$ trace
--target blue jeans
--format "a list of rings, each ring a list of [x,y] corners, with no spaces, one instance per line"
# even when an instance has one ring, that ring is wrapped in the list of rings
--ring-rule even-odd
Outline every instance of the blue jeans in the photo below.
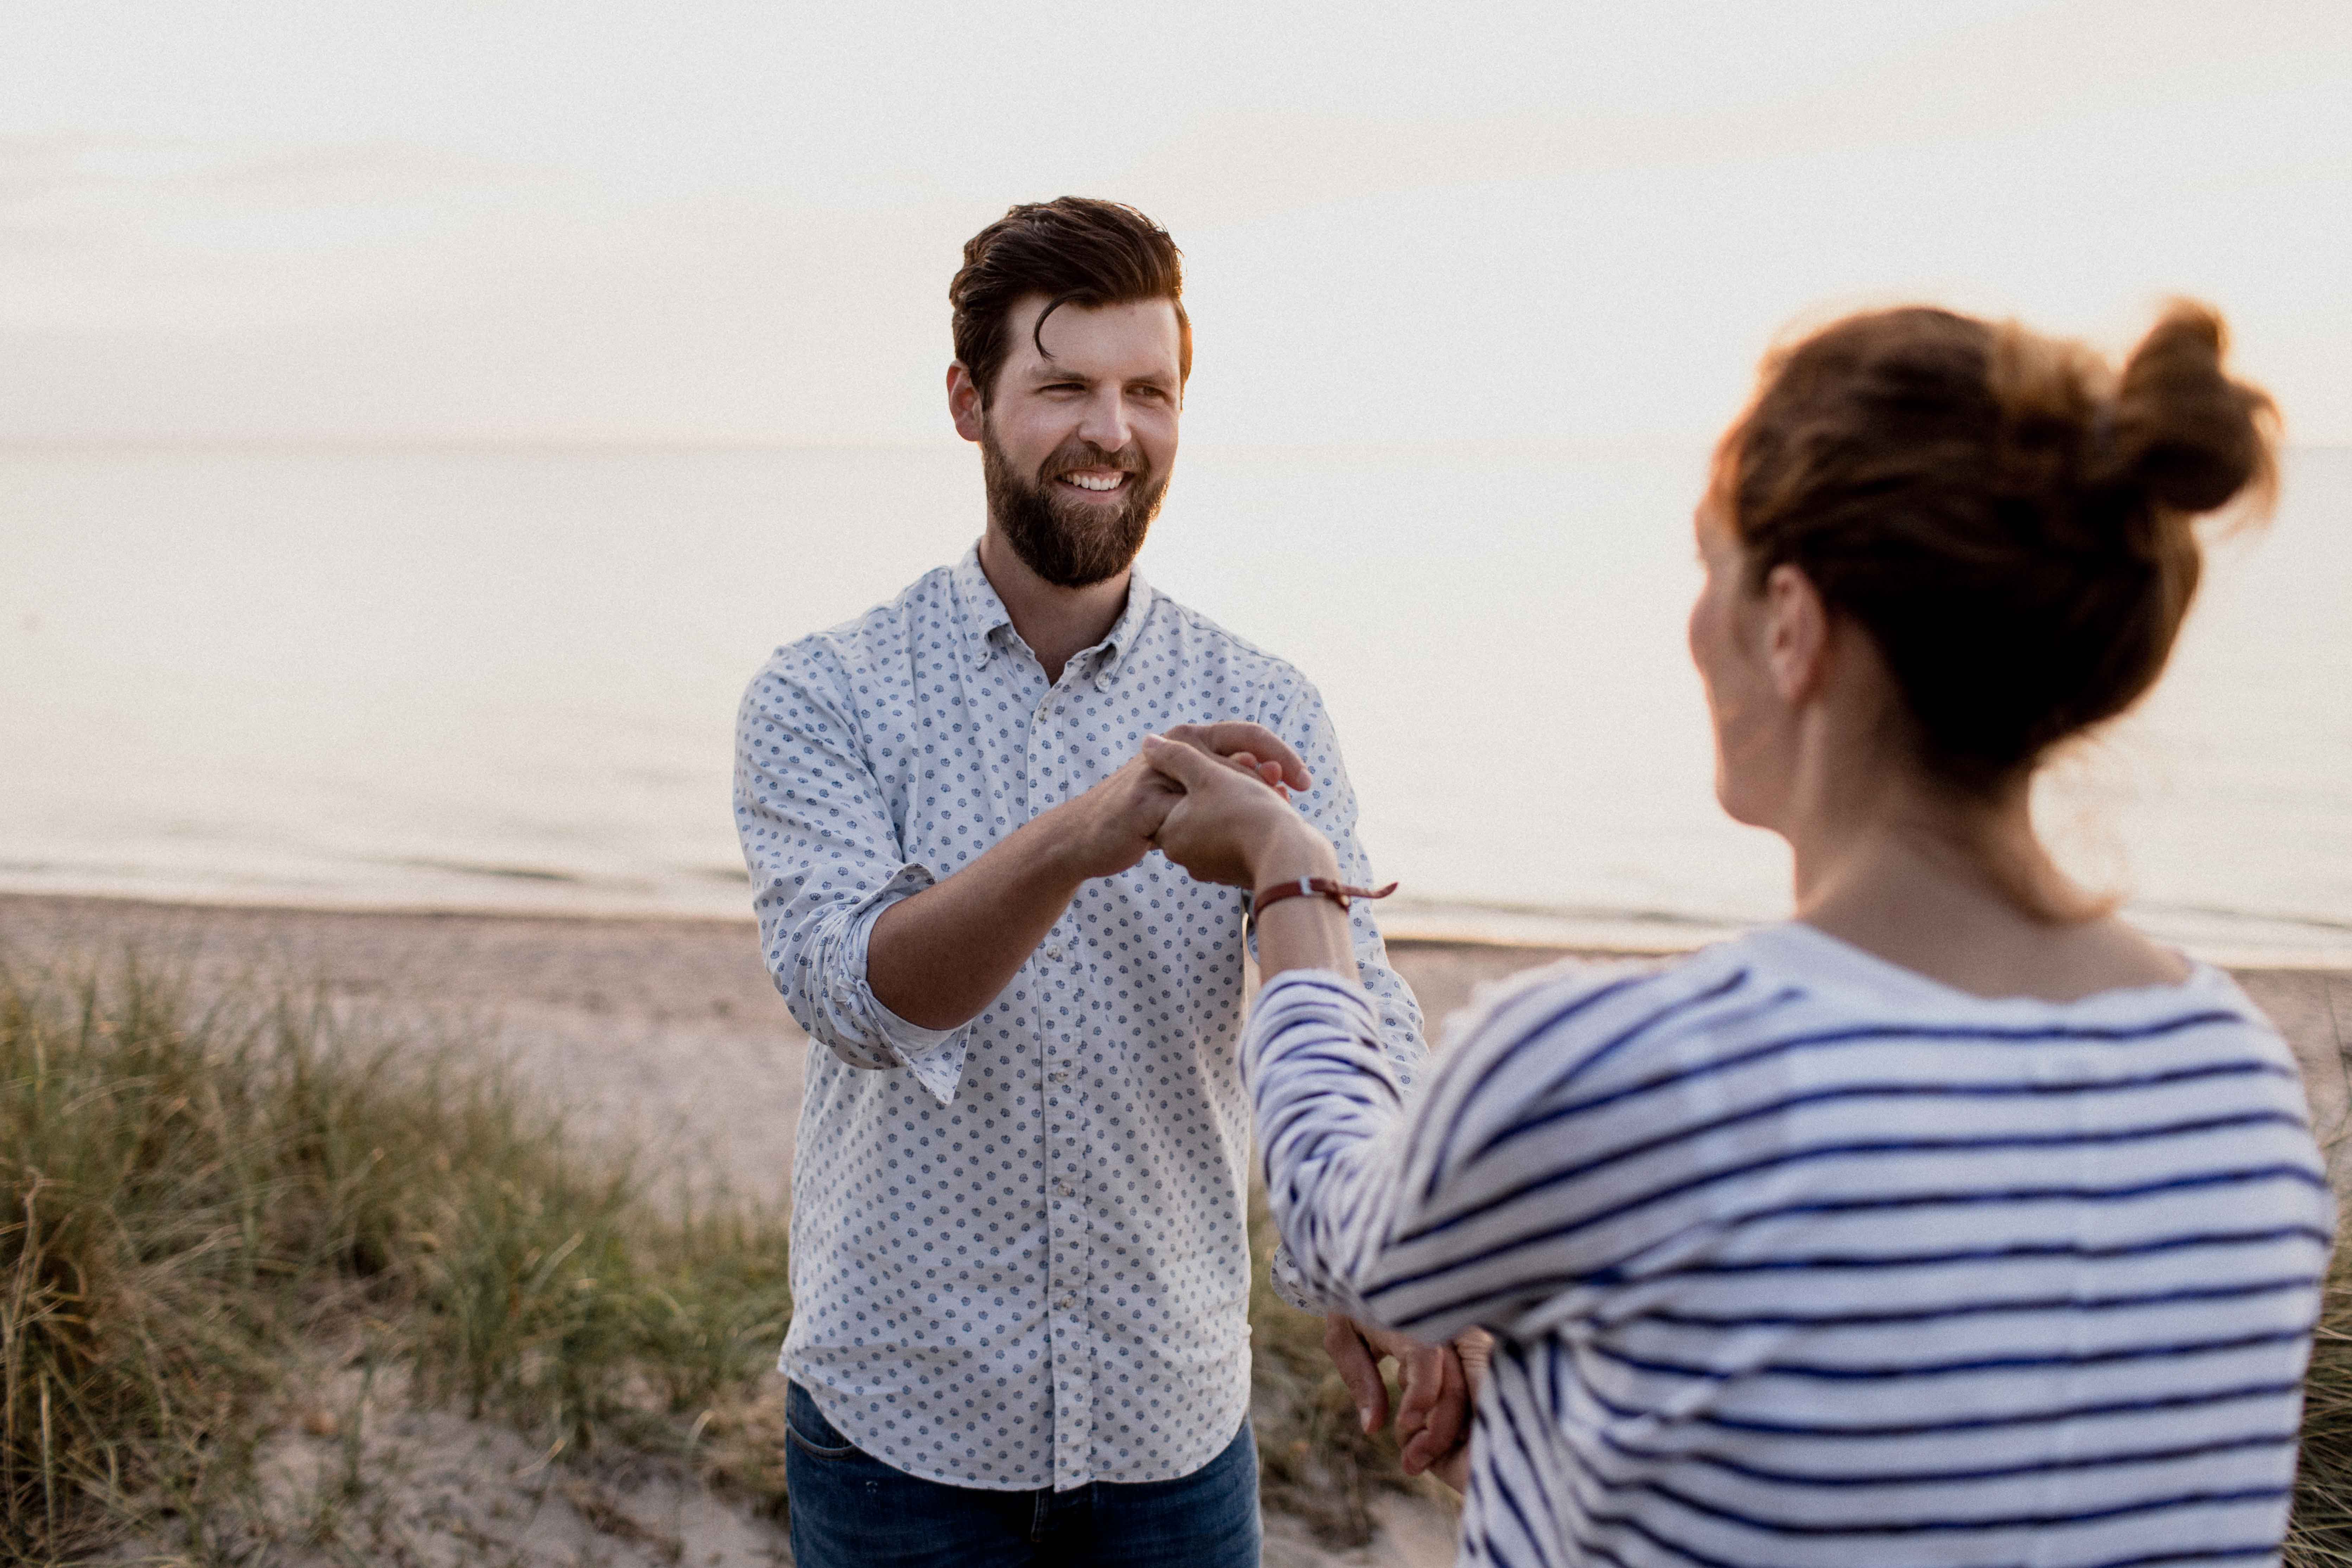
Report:
[[[793,1550],[797,1568],[1257,1568],[1260,1552],[1256,1455],[1248,1421],[1228,1447],[1199,1471],[1162,1482],[1094,1483],[1069,1491],[1000,1491],[958,1487],[915,1478],[870,1457],[827,1422],[810,1395],[795,1383],[788,1389],[786,1471]]]

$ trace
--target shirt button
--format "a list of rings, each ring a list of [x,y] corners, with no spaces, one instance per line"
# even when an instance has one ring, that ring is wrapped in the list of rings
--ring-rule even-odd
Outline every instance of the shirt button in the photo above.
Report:
[[[1054,1069],[1047,1074],[1048,1082],[1058,1085],[1066,1081],[1068,1074],[1066,1069]]]
[[[1057,1196],[1066,1199],[1074,1196],[1074,1189],[1068,1182],[1057,1182],[1055,1190]]]
[[[1050,961],[1059,962],[1063,956],[1063,948],[1058,944],[1048,945],[1045,951],[1045,956]]]
[[[1058,1310],[1066,1311],[1075,1309],[1076,1304],[1076,1296],[1066,1294],[1060,1298],[1056,1304]]]

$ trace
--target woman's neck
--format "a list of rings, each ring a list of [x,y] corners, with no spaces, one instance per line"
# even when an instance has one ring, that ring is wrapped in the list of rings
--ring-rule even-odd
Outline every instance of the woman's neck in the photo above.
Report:
[[[1794,849],[1797,918],[1844,942],[1956,989],[1987,996],[2028,995],[2063,1001],[2124,985],[2178,983],[2188,972],[2179,955],[2158,947],[2107,913],[2107,905],[2077,888],[2053,863],[2032,829],[2028,780],[1984,799],[1937,789],[1907,767],[1880,760],[1877,765],[1840,769],[1843,787],[1817,789],[1814,800],[1796,803],[1786,836]]]

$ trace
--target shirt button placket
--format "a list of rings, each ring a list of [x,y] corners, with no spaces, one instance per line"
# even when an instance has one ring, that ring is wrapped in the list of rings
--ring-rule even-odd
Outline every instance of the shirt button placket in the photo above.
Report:
[[[1078,1003],[1065,960],[1065,943],[1055,940],[1043,951],[1053,973],[1048,989],[1061,1000],[1045,1037],[1049,1089],[1047,1195],[1050,1228],[1055,1398],[1055,1487],[1066,1490],[1091,1480],[1091,1353],[1084,1317],[1086,1220],[1071,1178],[1078,1154],[1076,1093],[1069,1087],[1070,1061],[1076,1044],[1068,1026]]]
[[[1086,1215],[1072,1178],[1081,1156],[1084,1128],[1070,1079],[1074,1055],[1079,1045],[1072,1021],[1085,1016],[1073,975],[1079,966],[1073,940],[1055,934],[1037,952],[1044,967],[1040,1036],[1045,1065],[1048,1236],[1047,1300],[1054,1417],[1054,1489],[1064,1491],[1093,1480],[1091,1446],[1092,1352],[1085,1313],[1087,1259]],[[1048,691],[1034,713],[1027,752],[1033,816],[1068,797],[1076,785],[1076,773],[1055,768],[1062,740],[1058,721],[1066,716],[1066,693],[1059,687]]]
[[[1050,689],[1033,715],[1025,759],[1026,773],[1034,816],[1057,802],[1052,764],[1057,731],[1053,721],[1055,696]]]
[[[1072,1150],[1074,1096],[1067,1087],[1067,1020],[1077,1003],[1061,964],[1065,951],[1060,940],[1049,940],[1037,952],[1042,964],[1040,1037],[1047,1070],[1046,1154],[1048,1342],[1053,1385],[1053,1486],[1062,1491],[1091,1480],[1086,1459],[1090,1436],[1084,1369],[1088,1356],[1079,1319],[1082,1281],[1076,1277],[1084,1254],[1064,1175]],[[1034,815],[1059,802],[1051,764],[1060,740],[1055,721],[1060,692],[1048,690],[1033,717],[1026,759]]]
[[[1091,1353],[1086,1327],[1082,1273],[1084,1257],[1083,1221],[1071,1183],[1057,1177],[1047,1187],[1053,1262],[1049,1277],[1055,1434],[1054,1453],[1055,1489],[1065,1490],[1091,1481]]]

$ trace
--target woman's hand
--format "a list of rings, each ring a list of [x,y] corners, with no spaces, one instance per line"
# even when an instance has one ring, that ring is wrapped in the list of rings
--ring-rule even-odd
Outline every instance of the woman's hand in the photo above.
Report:
[[[1255,758],[1219,759],[1183,741],[1148,735],[1141,745],[1144,760],[1184,792],[1162,821],[1155,837],[1161,853],[1197,879],[1255,890],[1273,881],[1337,874],[1337,858],[1327,839],[1293,808],[1264,773],[1278,770],[1251,765]]]
[[[1357,1404],[1361,1427],[1368,1433],[1379,1430],[1390,1419],[1391,1401],[1378,1365],[1390,1358],[1397,1362],[1403,1394],[1394,1412],[1402,1468],[1406,1475],[1417,1475],[1451,1457],[1466,1444],[1470,1415],[1461,1364],[1449,1346],[1428,1346],[1395,1331],[1380,1329],[1335,1313],[1327,1316],[1323,1346]]]
[[[1468,1409],[1474,1413],[1490,1367],[1494,1340],[1485,1330],[1471,1327],[1455,1337],[1449,1348],[1461,1370]],[[1458,1493],[1466,1494],[1469,1482],[1470,1433],[1474,1421],[1465,1415],[1458,1442],[1448,1452],[1430,1462],[1427,1469]]]

